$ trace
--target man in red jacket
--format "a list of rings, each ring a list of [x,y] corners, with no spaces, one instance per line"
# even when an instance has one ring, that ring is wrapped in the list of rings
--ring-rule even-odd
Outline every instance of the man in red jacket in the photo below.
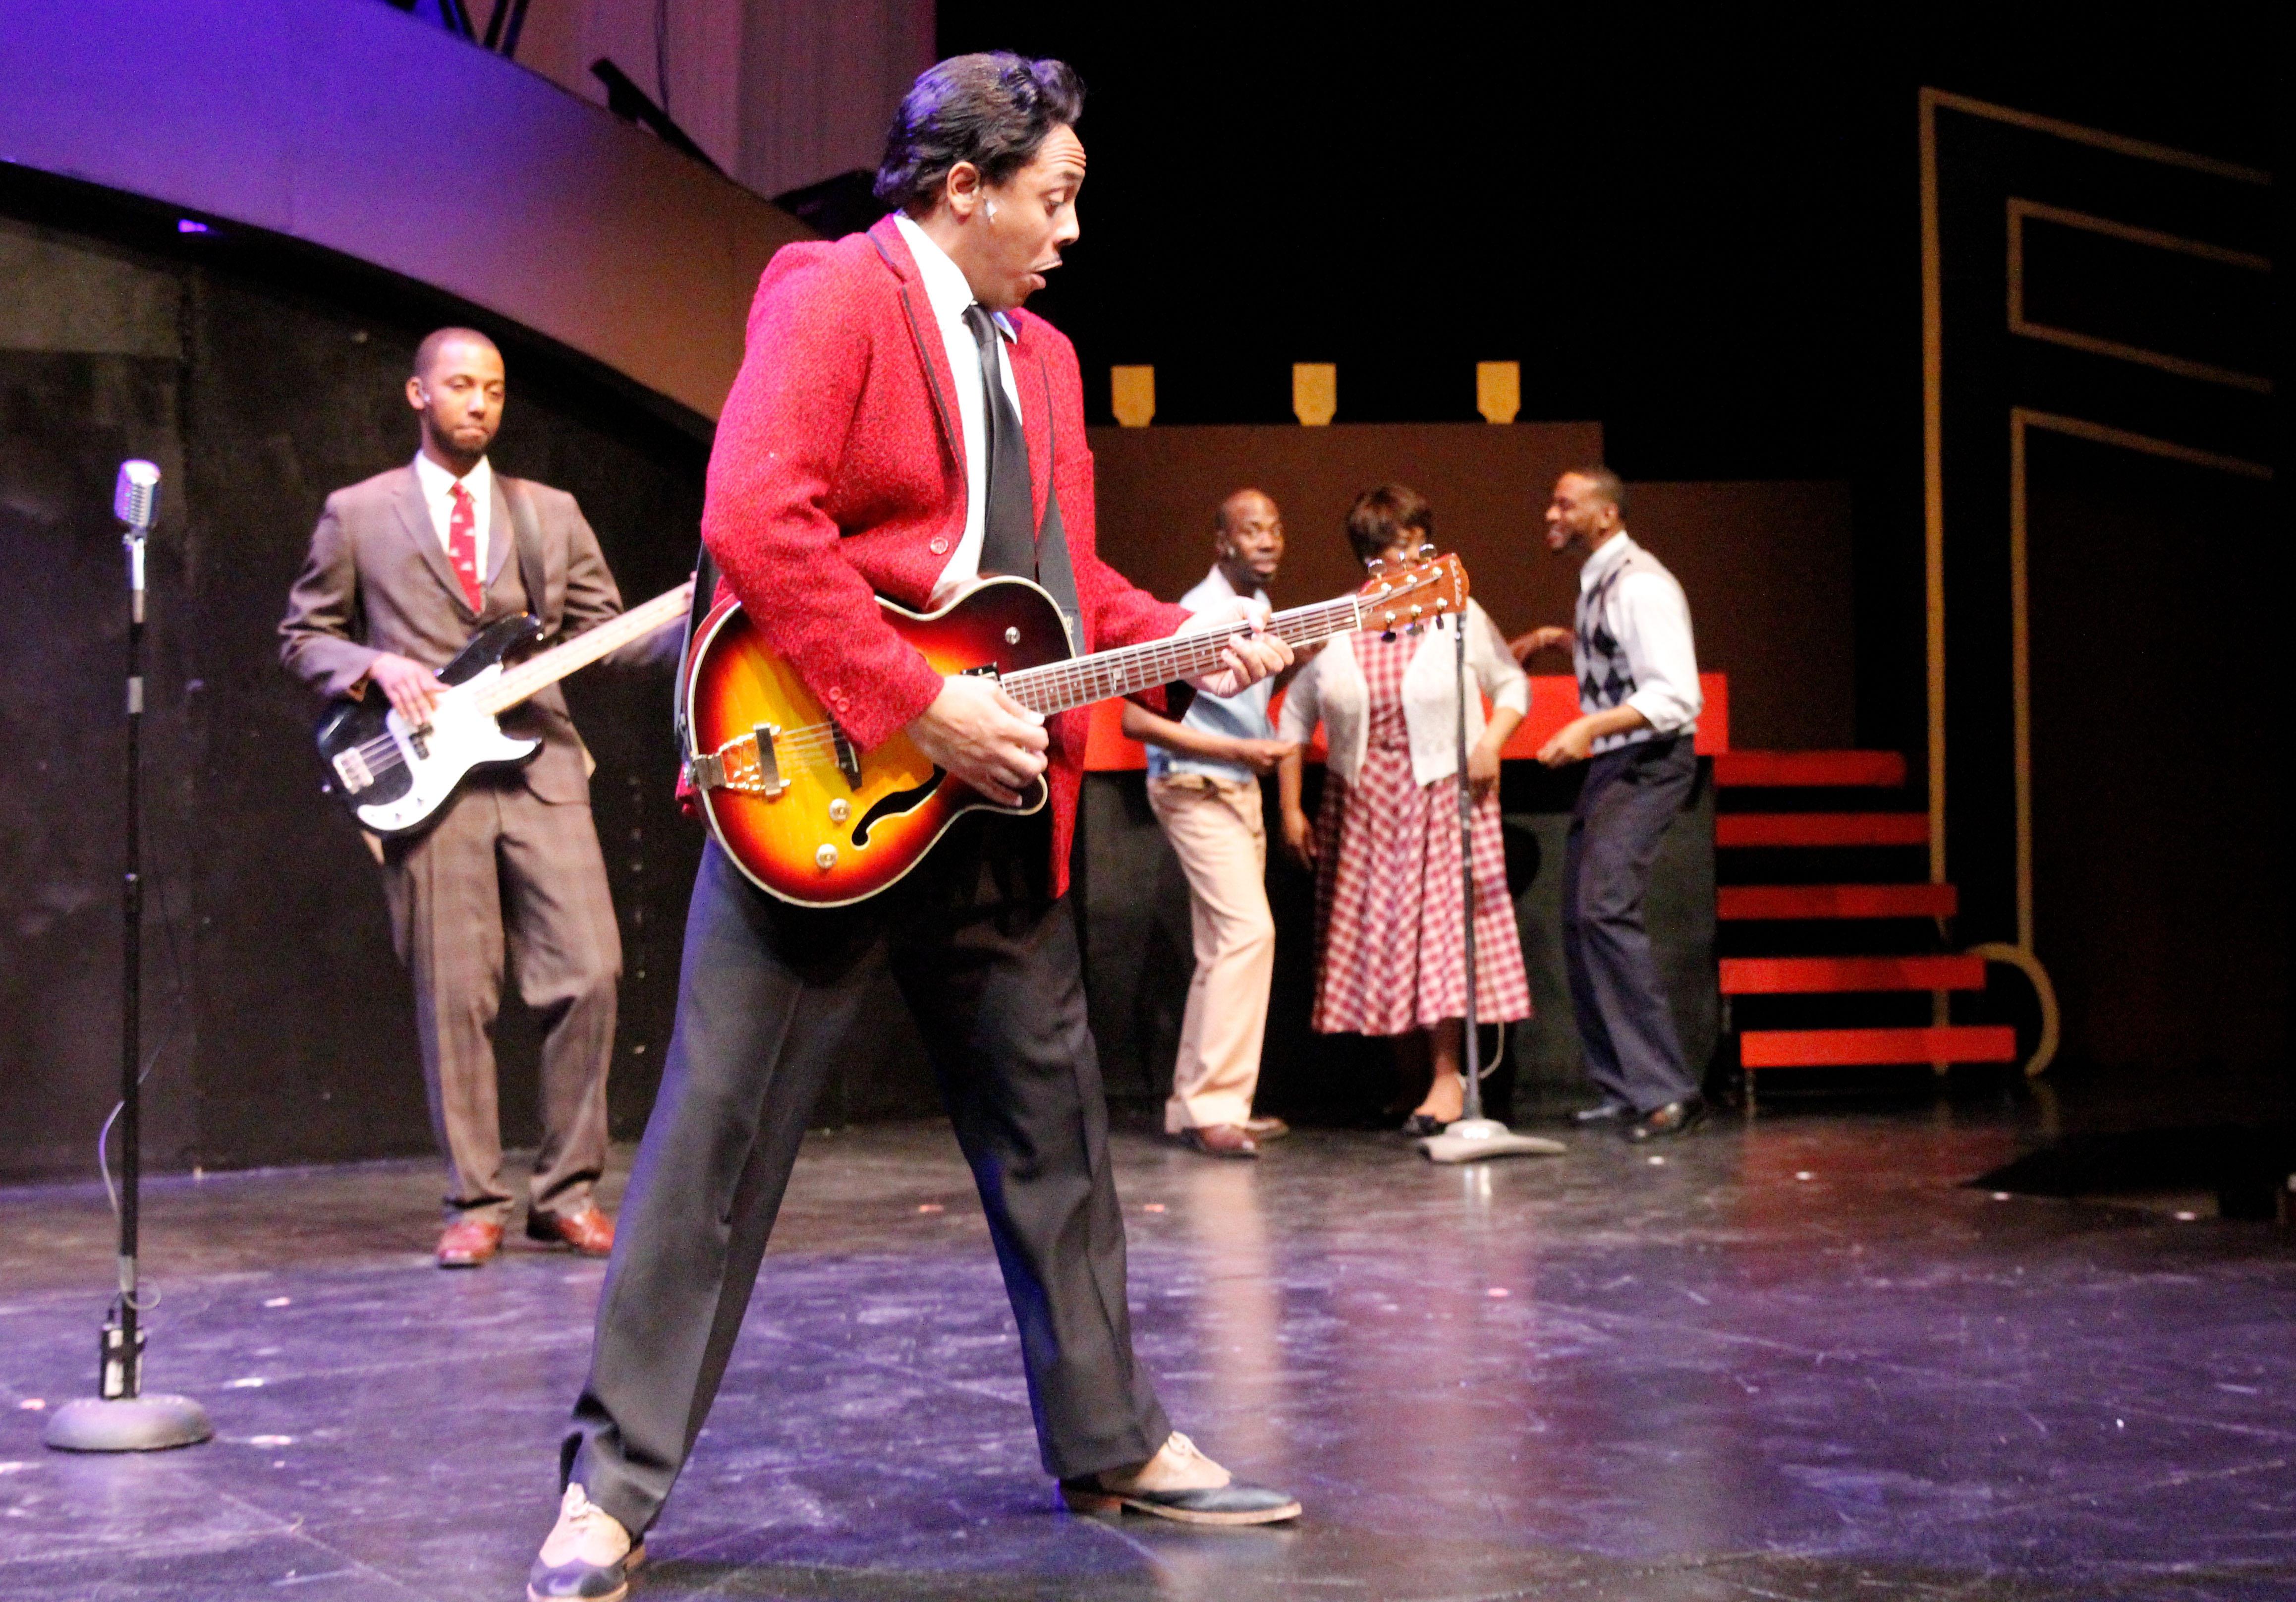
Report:
[[[1131,1350],[1123,1236],[1065,874],[1086,741],[1081,712],[1040,719],[980,678],[943,678],[879,618],[877,593],[916,608],[942,602],[984,572],[1037,579],[1062,606],[1080,652],[1163,637],[1185,625],[1233,630],[1224,663],[1200,687],[1231,695],[1290,661],[1250,603],[1193,617],[1136,588],[1096,558],[1079,376],[1070,342],[1020,308],[1077,235],[1081,86],[1065,64],[999,54],[954,58],[922,74],[900,106],[875,188],[898,211],[865,234],[783,249],[765,271],[709,466],[703,537],[761,633],[864,750],[902,730],[959,779],[1005,801],[1045,775],[1052,805],[1029,817],[968,816],[911,875],[880,896],[845,909],[796,908],[754,889],[714,844],[706,850],[688,921],[676,1023],[659,1097],[635,1166],[600,1306],[592,1368],[563,1448],[561,1516],[532,1567],[530,1598],[617,1598],[705,1418],[734,1341],[810,1108],[876,974],[888,969],[919,1018],[961,1146],[973,1170],[1017,1322],[1043,1462],[1071,1507],[1224,1524],[1297,1517],[1289,1495],[1239,1483],[1171,1428]]]

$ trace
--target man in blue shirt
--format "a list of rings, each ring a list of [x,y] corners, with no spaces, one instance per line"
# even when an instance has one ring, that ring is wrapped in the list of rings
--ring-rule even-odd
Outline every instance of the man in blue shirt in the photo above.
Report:
[[[1208,1156],[1257,1158],[1258,1142],[1289,1131],[1280,1120],[1252,1116],[1275,949],[1275,927],[1266,892],[1266,842],[1259,776],[1272,771],[1292,746],[1275,738],[1268,708],[1275,684],[1265,678],[1232,698],[1199,694],[1177,722],[1128,702],[1123,711],[1123,732],[1148,747],[1147,794],[1190,883],[1195,970],[1188,993],[1172,1091],[1166,1108],[1166,1130]],[[1242,596],[1264,603],[1283,556],[1283,535],[1278,507],[1261,491],[1245,488],[1222,502],[1215,526],[1216,565],[1180,604],[1199,612]]]

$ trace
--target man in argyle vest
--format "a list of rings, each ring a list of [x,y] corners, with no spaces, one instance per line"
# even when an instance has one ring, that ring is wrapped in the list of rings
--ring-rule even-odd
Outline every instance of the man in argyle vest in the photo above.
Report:
[[[1544,626],[1512,642],[1519,661],[1542,650],[1570,645],[1582,714],[1548,740],[1538,758],[1549,767],[1589,763],[1568,836],[1562,891],[1565,961],[1584,1056],[1603,1099],[1578,1115],[1582,1122],[1618,1121],[1629,1140],[1641,1142],[1686,1131],[1705,1112],[1660,982],[1645,923],[1644,902],[1660,838],[1689,796],[1696,774],[1694,735],[1702,701],[1687,599],[1672,574],[1627,532],[1625,486],[1610,469],[1594,465],[1562,474],[1546,513],[1546,542],[1552,552],[1578,551],[1582,563],[1574,628]]]

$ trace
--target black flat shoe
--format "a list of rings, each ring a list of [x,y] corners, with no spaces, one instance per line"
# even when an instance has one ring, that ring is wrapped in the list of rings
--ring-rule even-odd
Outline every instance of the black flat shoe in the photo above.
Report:
[[[1413,1113],[1401,1126],[1401,1133],[1410,1138],[1422,1138],[1440,1135],[1447,1126],[1448,1121],[1441,1121],[1427,1113]]]
[[[1655,1139],[1677,1136],[1687,1132],[1704,1120],[1708,1109],[1702,1098],[1693,1096],[1664,1105],[1632,1119],[1621,1131],[1629,1143],[1642,1144]]]
[[[1619,1121],[1633,1117],[1633,1108],[1628,1105],[1621,1102],[1605,1101],[1595,1105],[1574,1111],[1570,1116],[1572,1122],[1582,1127]]]

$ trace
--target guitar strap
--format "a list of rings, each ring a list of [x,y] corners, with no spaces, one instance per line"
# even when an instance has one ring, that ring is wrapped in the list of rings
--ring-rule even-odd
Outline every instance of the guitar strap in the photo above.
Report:
[[[693,647],[700,626],[714,605],[720,575],[717,564],[705,542],[698,549],[694,570],[694,588],[673,686],[672,711],[672,732],[677,760],[682,765],[687,757],[687,683]]]
[[[528,608],[543,622],[543,641],[555,635],[562,620],[562,609],[557,617],[545,612],[548,600],[546,575],[539,529],[524,481],[505,478],[503,481],[511,512],[519,570],[528,599]]]

